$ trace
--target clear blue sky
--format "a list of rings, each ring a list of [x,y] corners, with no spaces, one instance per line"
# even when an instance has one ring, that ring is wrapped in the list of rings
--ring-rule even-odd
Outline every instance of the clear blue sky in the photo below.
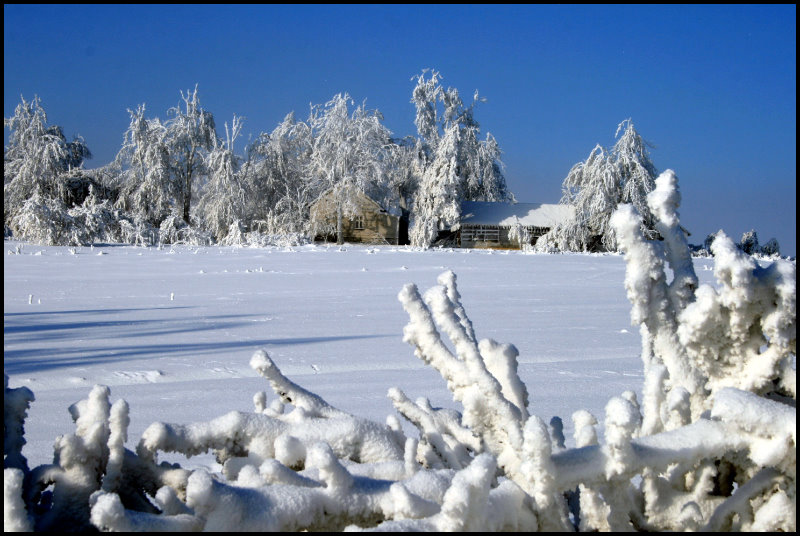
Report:
[[[215,115],[219,129],[235,114],[246,117],[244,136],[236,148],[242,154],[248,137],[274,128],[291,110],[305,120],[310,103],[321,104],[342,91],[384,113],[386,126],[399,136],[415,133],[411,78],[427,67],[441,71],[444,85],[456,87],[468,100],[476,89],[489,100],[475,110],[483,132],[492,132],[503,150],[508,183],[521,202],[558,202],[563,179],[572,165],[585,159],[596,144],[612,146],[617,124],[630,117],[643,137],[655,146],[650,153],[658,170],[675,169],[683,196],[681,216],[694,244],[721,228],[738,241],[743,232],[755,228],[762,243],[776,236],[784,254],[796,254],[796,6],[79,6],[4,6],[4,117],[9,117],[21,99],[40,95],[50,123],[61,125],[67,135],[82,134],[95,156],[86,167],[96,167],[113,160],[129,122],[128,110],[146,102],[148,115],[166,118],[168,109],[180,102],[179,92],[199,85],[200,102]]]

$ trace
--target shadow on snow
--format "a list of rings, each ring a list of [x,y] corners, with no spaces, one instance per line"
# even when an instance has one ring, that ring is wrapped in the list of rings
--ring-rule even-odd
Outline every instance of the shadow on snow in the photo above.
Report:
[[[149,357],[158,358],[168,355],[173,356],[187,356],[203,354],[210,354],[247,348],[253,351],[267,345],[291,345],[312,344],[351,340],[394,337],[394,335],[365,335],[331,336],[250,340],[228,342],[186,343],[105,347],[100,349],[78,348],[59,350],[50,348],[42,349],[6,350],[4,357],[4,370],[6,374],[25,374],[52,369],[93,365],[118,362]]]

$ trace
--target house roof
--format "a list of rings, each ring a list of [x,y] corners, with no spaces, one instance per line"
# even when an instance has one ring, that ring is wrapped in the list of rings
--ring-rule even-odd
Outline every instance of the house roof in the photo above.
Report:
[[[386,207],[362,190],[354,187],[354,191],[358,197],[371,203],[376,209],[394,216],[399,216],[399,211],[395,206]],[[311,203],[311,206],[314,207],[324,201],[331,196],[333,192],[333,188],[328,188],[319,195],[316,200]]]
[[[526,203],[515,203],[464,201],[461,205],[461,225],[493,225],[509,227],[515,224],[518,218],[519,223],[526,226],[553,228],[557,223],[567,220],[574,212],[573,206],[558,204]]]

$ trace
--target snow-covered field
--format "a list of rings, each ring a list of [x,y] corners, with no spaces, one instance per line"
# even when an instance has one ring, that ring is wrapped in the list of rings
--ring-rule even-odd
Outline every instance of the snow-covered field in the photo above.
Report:
[[[173,246],[162,249],[119,246],[86,248],[46,247],[6,241],[4,267],[4,371],[11,387],[27,386],[36,396],[25,424],[27,443],[23,451],[31,467],[52,462],[54,438],[75,429],[66,407],[86,397],[94,384],[110,385],[112,401],[122,398],[129,402],[131,419],[127,448],[134,449],[144,428],[156,421],[183,423],[209,420],[233,410],[253,411],[253,393],[271,389],[247,364],[256,350],[265,349],[286,376],[341,409],[379,422],[396,413],[386,395],[389,387],[400,386],[411,399],[427,396],[434,406],[458,408],[438,373],[423,364],[401,338],[408,319],[396,296],[405,283],[414,282],[423,290],[435,285],[437,276],[449,268],[457,274],[459,293],[478,337],[513,343],[519,349],[520,376],[529,388],[531,412],[548,422],[554,414],[563,417],[568,446],[572,436],[570,414],[584,408],[601,418],[607,400],[627,390],[642,391],[641,336],[630,324],[630,305],[624,291],[625,264],[622,255],[552,255],[480,250],[416,250],[402,247],[322,246],[259,249]],[[694,259],[700,283],[713,283],[712,259]],[[180,461],[183,466],[217,468],[211,454]]]

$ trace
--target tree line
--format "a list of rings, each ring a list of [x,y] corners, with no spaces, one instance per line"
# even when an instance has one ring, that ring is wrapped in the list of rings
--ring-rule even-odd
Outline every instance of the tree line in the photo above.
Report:
[[[308,118],[299,121],[292,111],[270,132],[262,132],[238,154],[235,145],[242,132],[243,118],[235,116],[218,129],[214,115],[201,105],[197,88],[180,93],[180,103],[167,111],[167,119],[148,116],[145,104],[129,111],[130,122],[115,160],[99,168],[88,170],[82,164],[93,155],[80,135],[69,141],[60,126],[49,125],[39,97],[22,101],[3,125],[11,132],[4,148],[4,235],[43,244],[64,245],[117,242],[147,245],[174,243],[240,245],[303,243],[321,235],[342,237],[342,221],[359,216],[358,192],[362,192],[410,226],[408,237],[413,246],[430,247],[449,231],[459,228],[462,201],[515,202],[506,182],[499,143],[488,131],[483,138],[474,111],[483,99],[477,94],[466,104],[456,88],[442,86],[440,73],[430,69],[412,77],[416,135],[397,139],[383,123],[381,112],[356,104],[348,93],[337,94],[329,102],[310,106]],[[660,239],[646,200],[659,174],[649,155],[649,145],[628,119],[619,123],[612,148],[597,145],[585,160],[572,166],[563,182],[561,203],[574,207],[572,215],[536,241],[540,251],[617,251],[618,245],[609,217],[621,203],[632,204],[642,216],[643,231],[650,239]],[[760,247],[754,230],[743,235],[739,248],[753,254],[780,255],[775,238]],[[310,207],[324,194],[334,201],[335,223],[314,218]],[[697,251],[708,254],[712,234]]]
[[[10,134],[4,149],[4,235],[55,246],[115,241],[150,245],[176,242],[225,244],[301,242],[332,230],[311,217],[310,205],[324,193],[332,192],[339,219],[357,216],[356,191],[365,193],[390,212],[411,219],[411,244],[426,247],[434,243],[439,233],[458,223],[461,200],[502,201],[514,200],[505,180],[499,144],[489,132],[483,138],[474,113],[480,96],[465,104],[457,89],[442,86],[440,72],[426,70],[412,79],[416,82],[411,99],[416,108],[417,136],[394,138],[380,112],[355,103],[350,95],[342,92],[323,105],[312,105],[307,119],[299,120],[291,112],[270,132],[262,132],[238,154],[235,145],[242,131],[243,118],[235,116],[220,129],[213,114],[202,106],[197,88],[180,93],[180,104],[168,110],[166,120],[148,115],[145,104],[128,111],[131,118],[119,151],[112,163],[92,170],[83,169],[84,162],[92,156],[85,140],[79,136],[69,142],[60,126],[50,126],[40,99],[21,100],[12,117],[3,119]]]

